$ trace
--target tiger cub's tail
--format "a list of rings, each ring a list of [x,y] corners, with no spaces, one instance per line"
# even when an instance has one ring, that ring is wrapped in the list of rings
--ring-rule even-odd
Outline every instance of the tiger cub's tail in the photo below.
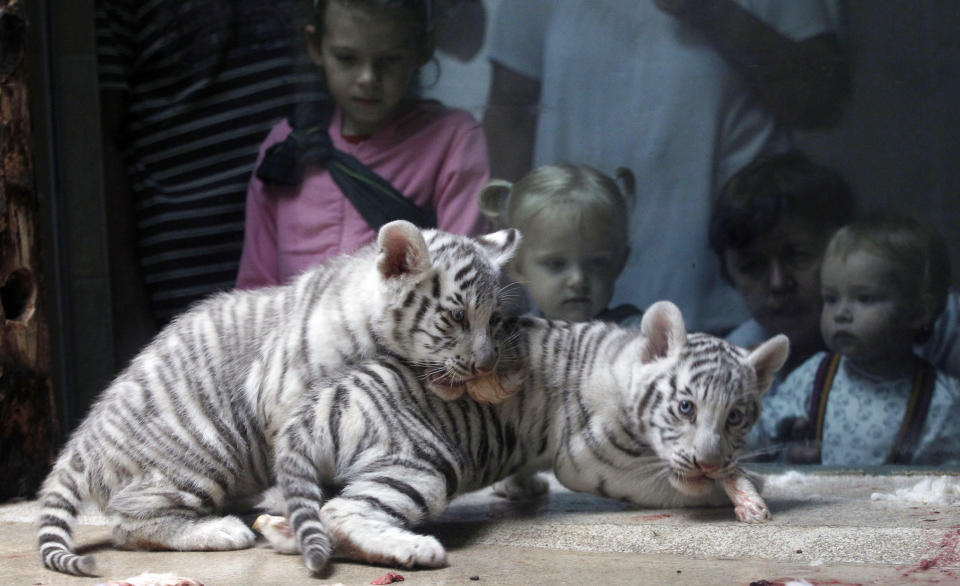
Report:
[[[37,538],[38,546],[44,566],[54,571],[81,576],[96,576],[96,564],[92,555],[77,555],[74,551],[72,531],[77,518],[79,508],[87,496],[88,491],[83,464],[78,461],[73,461],[65,455],[61,457],[43,485],[41,493],[41,508]]]
[[[303,507],[290,511],[291,519],[297,540],[300,546],[305,565],[312,574],[321,574],[327,566],[333,551],[333,547],[329,533],[319,517],[319,507]]]
[[[312,574],[321,574],[328,564],[333,552],[333,544],[328,530],[320,518],[320,510],[326,500],[314,462],[303,452],[294,447],[286,453],[282,452],[276,463],[278,480],[283,492],[287,507],[288,518],[305,564]]]

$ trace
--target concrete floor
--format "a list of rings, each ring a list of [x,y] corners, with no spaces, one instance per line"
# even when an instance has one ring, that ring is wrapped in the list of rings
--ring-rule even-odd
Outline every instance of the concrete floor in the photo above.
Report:
[[[102,516],[85,515],[76,535],[78,543],[97,556],[102,578],[74,578],[42,569],[35,548],[32,522],[38,507],[31,501],[0,506],[0,585],[94,584],[131,577],[146,572],[171,572],[212,586],[242,584],[369,584],[390,570],[399,572],[408,584],[747,584],[764,580],[774,584],[960,584],[960,476],[946,477],[931,490],[910,492],[893,500],[874,500],[873,494],[893,495],[942,478],[920,475],[806,474],[770,473],[764,493],[775,517],[771,523],[752,526],[734,522],[732,509],[640,510],[613,501],[569,492],[554,483],[548,500],[510,504],[483,491],[459,498],[441,519],[422,530],[437,536],[448,549],[450,566],[439,570],[406,570],[335,561],[331,574],[322,580],[310,580],[298,556],[280,556],[261,543],[254,549],[232,552],[200,553],[118,551],[110,546]]]

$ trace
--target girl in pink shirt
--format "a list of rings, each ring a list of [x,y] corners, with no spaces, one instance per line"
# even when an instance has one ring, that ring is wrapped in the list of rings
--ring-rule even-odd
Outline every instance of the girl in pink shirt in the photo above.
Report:
[[[477,193],[489,178],[486,146],[480,126],[467,112],[445,108],[440,102],[411,99],[409,90],[419,67],[431,58],[433,49],[432,31],[429,26],[428,1],[408,0],[386,4],[381,0],[321,0],[315,9],[314,24],[306,27],[309,55],[321,71],[335,106],[328,130],[333,147],[351,155],[417,205],[436,214],[437,227],[450,232],[474,235],[486,228],[477,205]],[[375,232],[334,181],[326,165],[308,165],[298,186],[267,183],[254,175],[248,187],[244,244],[237,284],[242,289],[285,283],[294,275],[334,255],[350,252],[375,238]],[[260,161],[270,147],[284,141],[293,129],[285,120],[275,126],[260,149]]]

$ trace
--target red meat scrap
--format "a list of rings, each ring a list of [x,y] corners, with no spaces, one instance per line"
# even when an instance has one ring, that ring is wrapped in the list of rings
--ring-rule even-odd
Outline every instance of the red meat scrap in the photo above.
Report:
[[[404,581],[404,577],[397,573],[391,571],[378,578],[371,582],[371,584],[376,585],[383,585],[390,584],[396,582],[400,582]]]

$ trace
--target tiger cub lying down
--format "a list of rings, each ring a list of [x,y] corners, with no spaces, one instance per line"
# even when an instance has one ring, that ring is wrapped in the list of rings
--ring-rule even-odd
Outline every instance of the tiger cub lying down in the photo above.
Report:
[[[511,476],[506,488],[528,485],[523,475],[551,467],[560,482],[571,489],[656,507],[733,503],[738,520],[755,523],[771,518],[767,506],[738,465],[737,454],[759,414],[761,396],[788,355],[788,338],[779,334],[750,353],[706,334],[687,334],[679,310],[670,302],[659,302],[646,311],[639,331],[599,322],[567,323],[528,318],[506,321],[499,335],[511,340],[510,351],[501,350],[501,362],[525,364],[526,378],[520,391],[496,406],[465,399],[444,401],[424,388],[420,372],[395,359],[368,362],[350,370],[336,383],[314,387],[277,438],[276,465],[293,532],[264,531],[276,549],[289,553],[300,550],[311,573],[325,570],[334,548],[363,561],[408,567],[445,565],[445,550],[435,538],[411,532],[408,528],[442,512],[453,497]]]
[[[458,394],[470,379],[491,372],[499,359],[492,332],[498,321],[499,273],[522,239],[515,229],[473,238],[418,228],[406,221],[384,224],[376,242],[349,256],[334,258],[294,279],[288,286],[217,294],[194,306],[167,326],[102,393],[61,453],[42,489],[38,544],[46,568],[79,575],[95,573],[94,557],[74,555],[71,533],[81,503],[92,500],[109,516],[115,545],[137,549],[224,550],[251,547],[256,535],[237,517],[224,512],[254,498],[273,483],[273,440],[307,389],[307,382],[321,379],[347,364],[362,361],[383,352],[412,361],[428,372],[426,384],[435,394]]]

